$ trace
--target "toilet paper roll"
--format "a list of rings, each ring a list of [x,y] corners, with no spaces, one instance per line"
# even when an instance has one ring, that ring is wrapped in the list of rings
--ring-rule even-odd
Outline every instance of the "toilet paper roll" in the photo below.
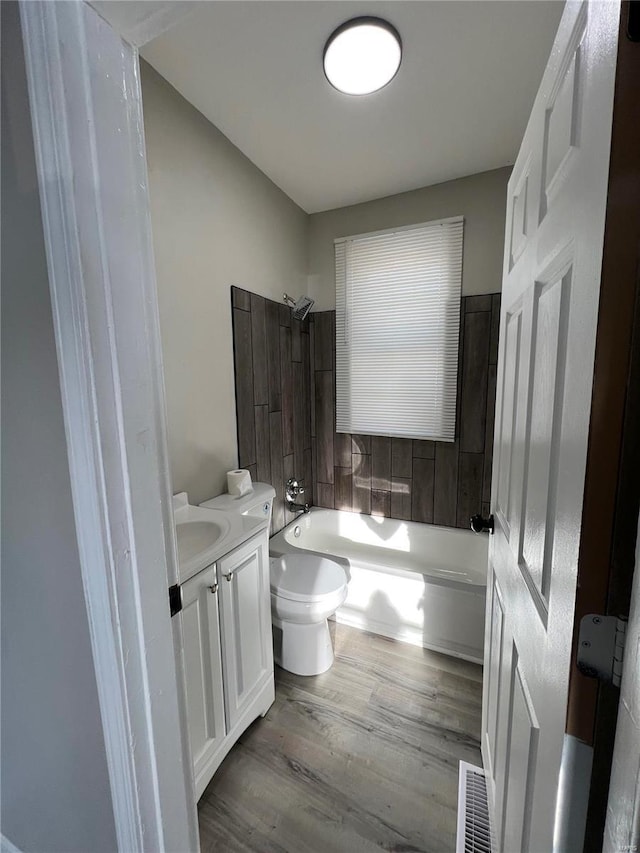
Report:
[[[252,484],[250,472],[244,468],[227,472],[227,481],[228,493],[234,497],[241,497],[252,491]]]

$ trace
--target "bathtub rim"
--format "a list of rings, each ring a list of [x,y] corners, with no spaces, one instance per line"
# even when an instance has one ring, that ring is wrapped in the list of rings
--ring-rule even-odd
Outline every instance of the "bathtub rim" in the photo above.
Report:
[[[428,582],[436,585],[471,593],[486,595],[487,582],[481,583],[475,583],[471,581],[462,581],[430,574],[411,568],[400,568],[370,562],[360,557],[349,558],[343,555],[336,555],[329,551],[318,551],[314,549],[300,547],[295,545],[286,539],[286,531],[295,527],[305,516],[297,516],[269,539],[269,555],[278,557],[289,552],[311,554],[321,557],[332,559],[348,571],[352,566],[388,574],[400,577],[410,578],[420,575]],[[476,535],[473,531],[399,519],[390,519],[413,524],[424,524],[425,527],[434,528],[447,534],[462,534],[472,536]],[[309,515],[324,511],[331,513],[348,513],[352,515],[361,515],[361,513],[351,513],[346,510],[339,510],[322,507],[310,507]]]

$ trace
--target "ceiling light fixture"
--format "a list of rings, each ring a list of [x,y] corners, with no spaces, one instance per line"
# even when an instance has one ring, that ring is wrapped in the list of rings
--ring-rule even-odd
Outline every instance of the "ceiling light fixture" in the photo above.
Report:
[[[393,26],[384,20],[374,17],[357,17],[346,22],[336,29],[329,38],[325,46],[323,60],[325,74],[328,80],[338,91],[352,95],[370,94],[386,86],[395,76],[401,63],[402,53],[402,46],[399,34]]]

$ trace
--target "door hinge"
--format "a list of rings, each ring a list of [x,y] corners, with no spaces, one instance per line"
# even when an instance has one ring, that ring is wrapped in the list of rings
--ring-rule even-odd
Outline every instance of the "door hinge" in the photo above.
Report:
[[[172,617],[182,610],[182,601],[181,588],[178,584],[170,586],[168,591],[169,593],[170,613]]]
[[[627,620],[613,616],[604,616],[597,614],[588,614],[581,618],[577,656],[577,666],[580,672],[587,676],[598,678],[619,688],[621,682]]]

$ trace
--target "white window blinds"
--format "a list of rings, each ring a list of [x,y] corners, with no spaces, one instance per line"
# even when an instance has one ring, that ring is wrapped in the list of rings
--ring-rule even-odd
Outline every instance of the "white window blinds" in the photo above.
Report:
[[[336,282],[336,427],[338,432],[384,435],[451,441],[455,439],[455,428],[463,237],[463,217],[458,217],[404,228],[335,240]]]

